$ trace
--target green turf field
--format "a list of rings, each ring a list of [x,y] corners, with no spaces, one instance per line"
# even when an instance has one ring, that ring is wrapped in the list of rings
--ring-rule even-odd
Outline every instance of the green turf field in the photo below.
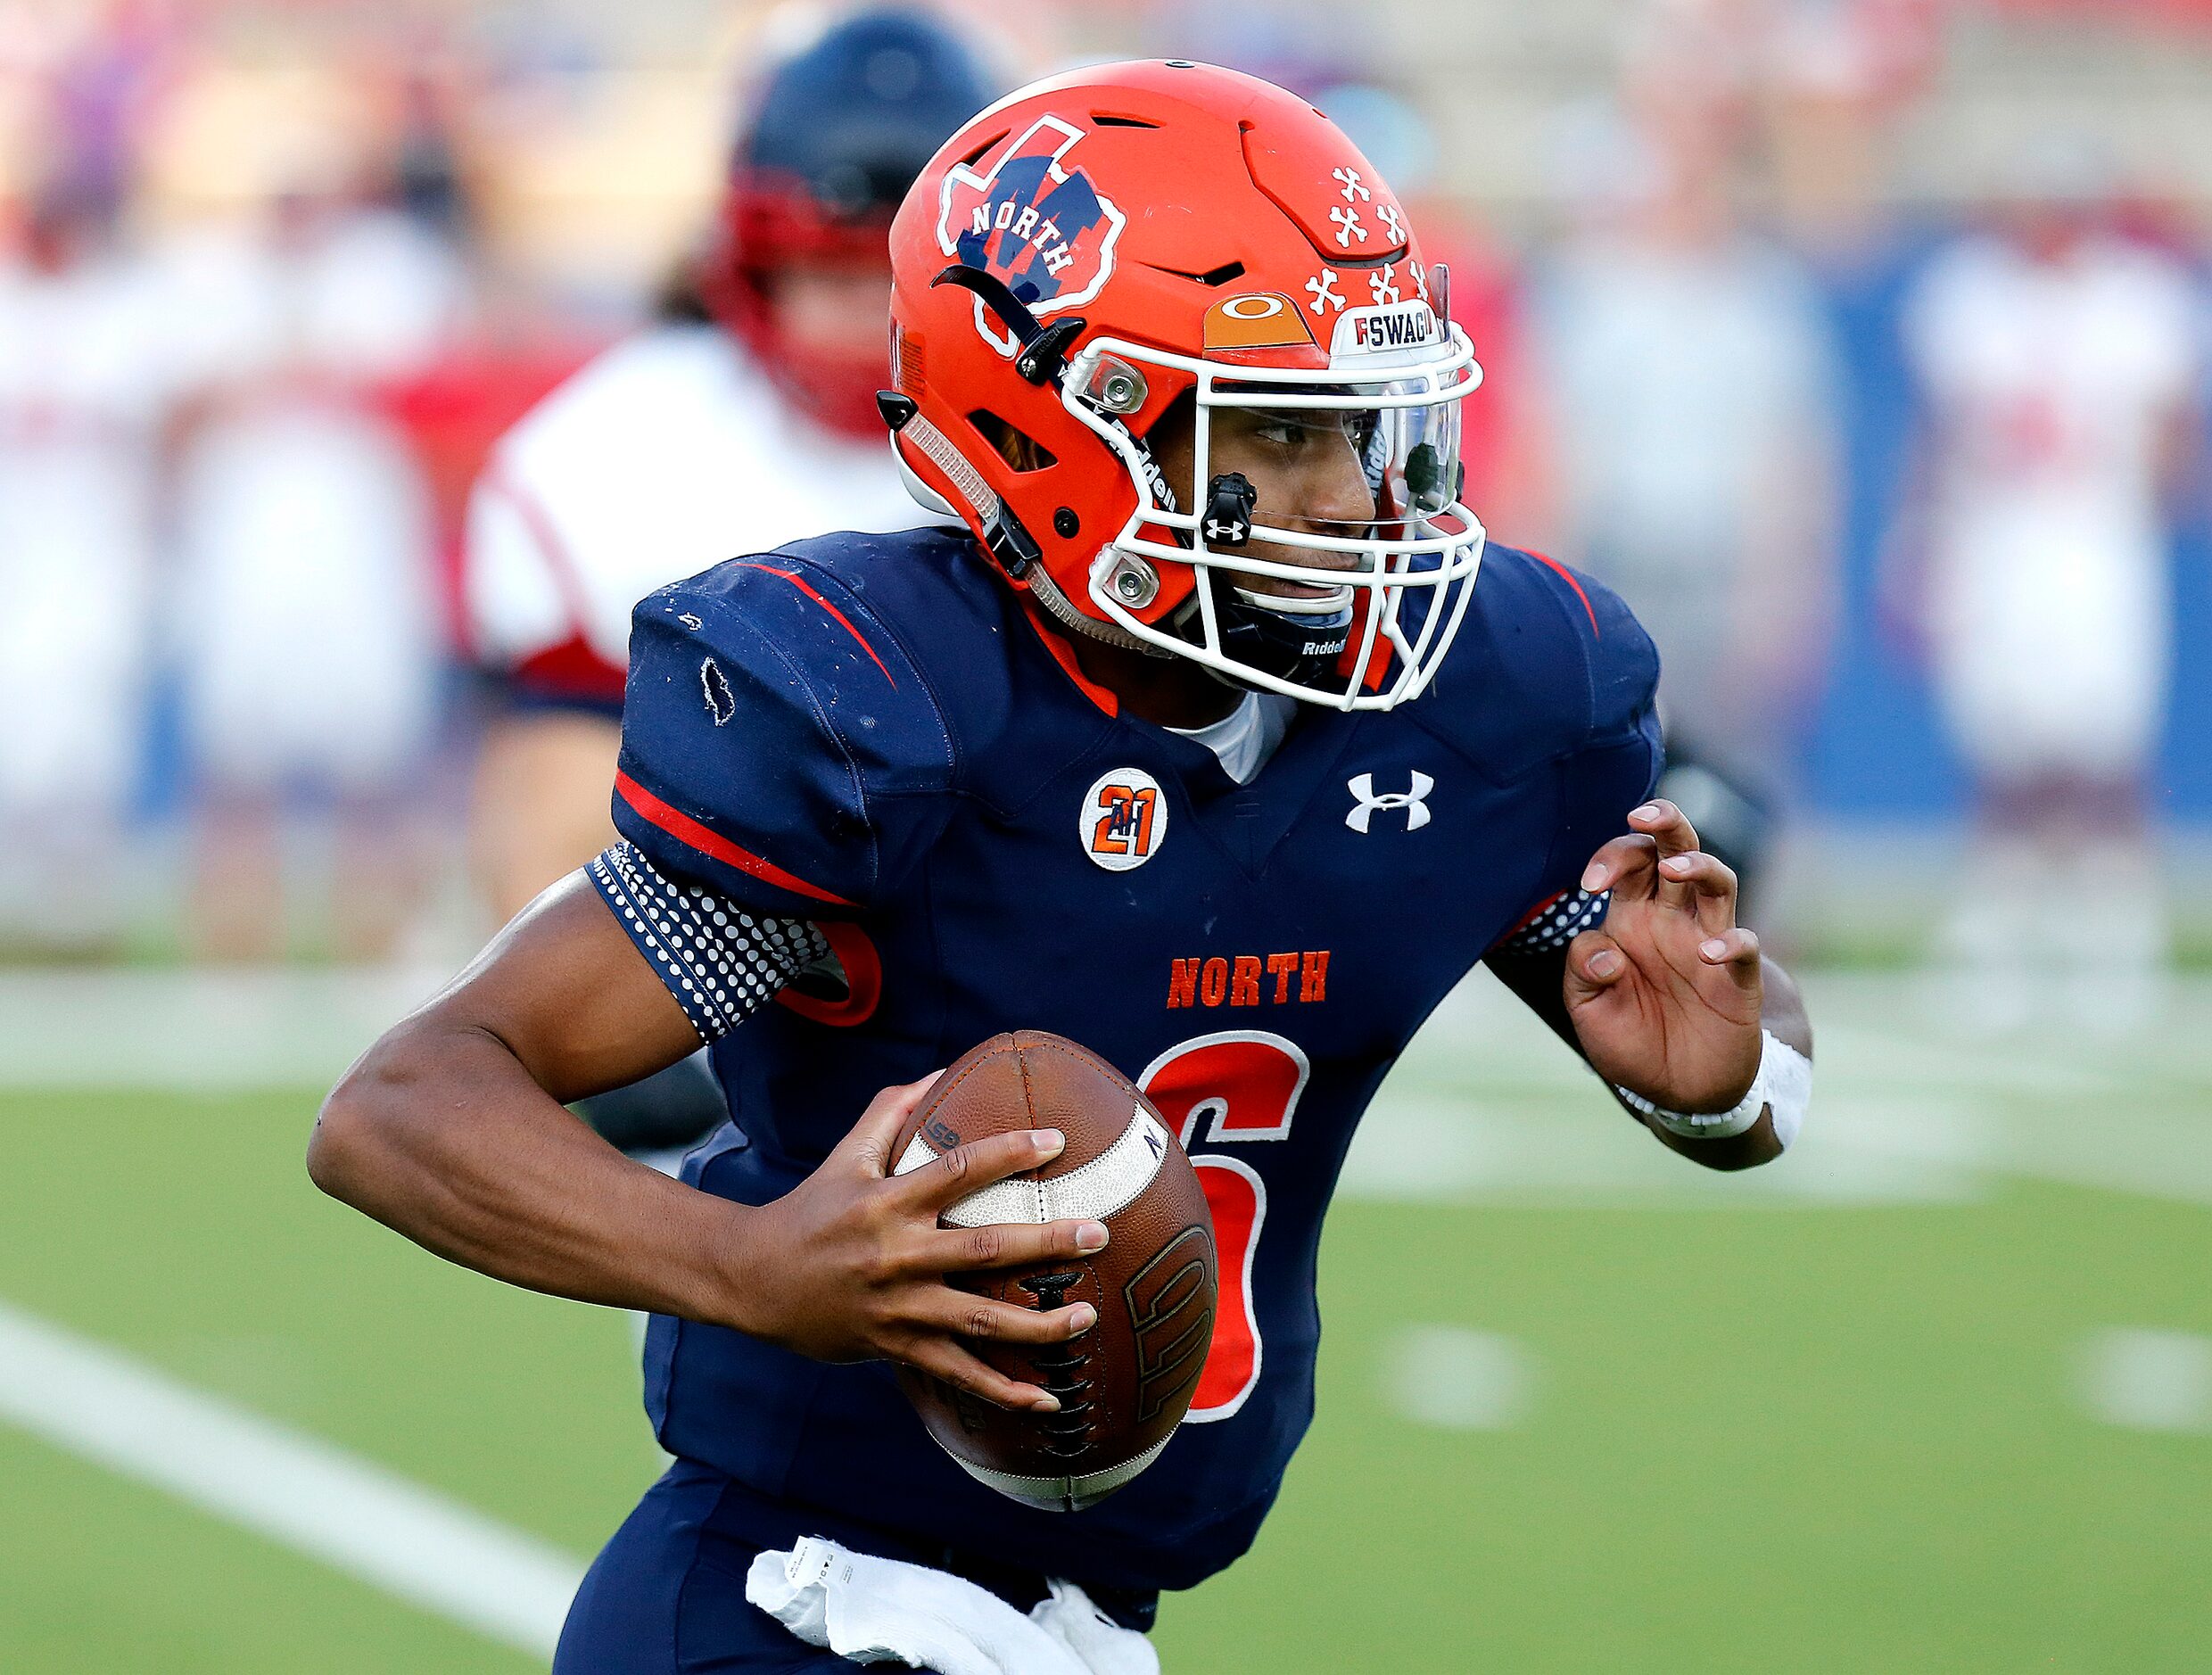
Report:
[[[1703,1178],[1622,1126],[1550,1048],[1482,1001],[1445,1014],[1403,1070],[1358,1155],[1324,1250],[1325,1343],[1318,1421],[1253,1555],[1220,1580],[1165,1605],[1159,1638],[1167,1671],[2189,1671],[2212,1662],[2212,1393],[2191,1348],[2212,1340],[2212,991],[2191,990],[2181,1024],[2152,1049],[2096,1049],[2057,1039],[1997,1053],[1946,1043],[1902,986],[1863,981],[1814,989],[1823,1040],[1820,1135],[1761,1180]],[[0,1092],[0,1304],[128,1354],[192,1388],[339,1447],[582,1558],[654,1474],[623,1316],[519,1294],[446,1267],[311,1192],[298,1161],[316,1091],[181,1092],[125,1065],[125,1089]],[[540,1661],[0,1420],[0,1671],[525,1671]]]

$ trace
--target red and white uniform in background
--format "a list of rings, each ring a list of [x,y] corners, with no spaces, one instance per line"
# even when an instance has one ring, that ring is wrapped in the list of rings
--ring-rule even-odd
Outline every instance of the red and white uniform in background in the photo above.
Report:
[[[1935,409],[1942,450],[1936,461],[1927,623],[1938,689],[1956,738],[1978,772],[2008,779],[2050,773],[2123,778],[2141,771],[2157,743],[2170,677],[2171,612],[2167,532],[2158,501],[2158,427],[2177,404],[2195,398],[2203,348],[2200,299],[2181,265],[2147,247],[2092,238],[2058,261],[2036,261],[2011,244],[1982,236],[1961,242],[1935,261],[1908,303],[1906,347]]]
[[[788,540],[838,528],[886,532],[933,522],[904,490],[887,445],[835,434],[794,409],[726,331],[689,323],[657,326],[609,350],[548,397],[498,445],[472,499],[464,559],[466,606],[476,660],[509,678],[527,699],[613,708],[620,704],[632,606],[650,591],[734,556],[767,551]]]
[[[0,810],[56,803],[113,809],[126,795],[140,743],[158,428],[173,391],[157,290],[139,263],[103,257],[54,274],[12,263],[0,270]]]
[[[352,211],[282,240],[262,236],[202,239],[178,257],[175,288],[214,408],[182,458],[178,486],[179,590],[177,621],[187,733],[197,764],[218,785],[255,792],[302,778],[353,796],[389,791],[427,751],[434,730],[442,632],[435,583],[433,525],[423,474],[401,430],[382,408],[384,392],[429,366],[452,342],[466,316],[466,278],[456,257],[433,236],[389,211]]]
[[[13,261],[0,266],[0,914],[61,937],[101,930],[114,915],[113,883],[102,864],[113,856],[144,746],[159,428],[174,391],[159,293],[142,261],[100,256],[54,273]]]

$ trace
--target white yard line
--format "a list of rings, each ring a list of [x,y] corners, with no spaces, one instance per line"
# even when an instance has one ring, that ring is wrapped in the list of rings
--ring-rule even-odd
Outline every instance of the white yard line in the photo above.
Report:
[[[584,1565],[574,1556],[337,1448],[185,1385],[144,1364],[0,1302],[0,1417],[55,1446],[297,1550],[406,1602],[534,1655],[549,1658]]]
[[[271,968],[185,971],[162,970],[0,970],[0,1088],[148,1089],[226,1093],[245,1089],[327,1086],[380,1033],[441,988],[451,973],[435,967],[324,970]]]

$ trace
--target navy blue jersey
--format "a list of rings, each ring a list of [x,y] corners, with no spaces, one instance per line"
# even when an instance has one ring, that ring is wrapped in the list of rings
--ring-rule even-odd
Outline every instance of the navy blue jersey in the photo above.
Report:
[[[825,1156],[880,1087],[924,1077],[999,1030],[1052,1030],[1090,1046],[1144,1086],[1193,1155],[1214,1211],[1225,1283],[1215,1342],[1189,1421],[1150,1471],[1094,1508],[1069,1515],[1029,1509],[978,1485],[934,1447],[884,1365],[824,1366],[722,1328],[657,1317],[648,1338],[648,1402],[664,1447],[785,1498],[1112,1588],[1189,1587],[1249,1546],[1311,1416],[1317,1332],[1314,1262],[1324,1215],[1357,1119],[1418,1025],[1485,953],[1564,891],[1652,786],[1658,763],[1653,647],[1614,595],[1545,559],[1493,546],[1460,635],[1429,693],[1391,712],[1347,714],[1306,705],[1255,780],[1240,788],[1202,745],[1116,712],[1111,696],[1087,686],[963,532],[830,535],[729,564],[647,598],[635,615],[615,819],[642,879],[599,875],[636,941],[710,1038],[805,955],[734,961],[716,951],[716,920],[813,920],[846,973],[839,995],[788,990],[714,1047],[733,1121],[691,1158],[685,1177],[709,1192],[755,1204],[785,1193]]]

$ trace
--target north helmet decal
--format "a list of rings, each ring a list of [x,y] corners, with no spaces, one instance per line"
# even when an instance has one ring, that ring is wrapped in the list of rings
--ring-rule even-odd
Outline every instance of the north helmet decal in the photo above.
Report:
[[[1099,193],[1086,171],[1069,160],[1085,130],[1047,114],[1013,142],[984,175],[958,164],[947,173],[942,186],[938,240],[944,254],[996,276],[1038,317],[1084,304],[1096,296],[1114,269],[1114,250],[1126,220],[1121,210]],[[1011,356],[1019,346],[990,319],[978,298],[975,313],[979,332],[1002,352]]]

